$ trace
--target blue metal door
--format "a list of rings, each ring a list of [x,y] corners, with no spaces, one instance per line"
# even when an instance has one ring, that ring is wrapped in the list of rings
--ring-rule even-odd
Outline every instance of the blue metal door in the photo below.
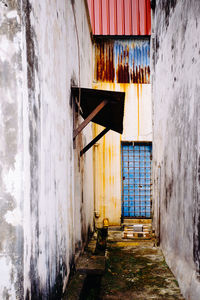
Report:
[[[151,144],[139,143],[133,145],[132,143],[122,143],[122,218],[151,218],[151,166],[152,146]]]

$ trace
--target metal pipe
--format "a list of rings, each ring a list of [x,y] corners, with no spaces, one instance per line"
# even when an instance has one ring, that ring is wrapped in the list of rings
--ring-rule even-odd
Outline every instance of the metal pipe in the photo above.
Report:
[[[160,208],[161,192],[161,166],[159,163],[158,170],[159,168],[158,183],[158,190],[159,188],[158,193],[157,208],[157,242],[159,246],[160,242]]]
[[[100,216],[99,210],[98,195],[99,195],[98,190],[98,164],[97,166],[98,162],[98,149],[99,143],[95,143],[97,144],[94,144],[94,174],[95,172],[94,181],[94,214],[96,218],[99,218]]]

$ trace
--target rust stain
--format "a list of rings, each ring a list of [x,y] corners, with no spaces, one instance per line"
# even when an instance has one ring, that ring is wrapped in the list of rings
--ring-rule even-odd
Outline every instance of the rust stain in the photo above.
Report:
[[[108,148],[109,152],[109,170],[111,170],[112,166],[112,160],[111,147],[112,147],[110,144]],[[109,176],[109,183],[111,186],[112,177],[110,173]]]
[[[135,69],[135,71],[131,72],[130,75],[131,80],[126,83],[146,84],[150,83],[150,67],[148,66],[149,67],[144,67],[144,68],[140,66],[136,66]],[[133,64],[133,71],[134,69],[134,62]]]
[[[119,65],[117,72],[117,82],[122,83],[128,83],[130,82],[129,77],[129,69],[128,65],[122,66],[124,65]]]
[[[146,40],[142,45],[138,42],[133,43],[128,41],[118,40],[97,40],[95,44],[95,75],[94,73],[95,80],[103,82],[130,83],[134,83],[138,84],[141,83],[146,84],[150,83],[150,58],[149,45]]]
[[[146,83],[150,83],[150,67],[148,66],[149,67],[145,67],[145,78],[147,78]]]
[[[142,84],[138,85],[140,86],[140,99],[142,96]]]
[[[105,177],[105,168],[104,170],[105,162],[105,135],[103,138],[103,170],[102,174],[103,180],[103,217],[105,217],[105,188],[106,184]]]
[[[113,203],[115,210],[116,208],[116,198],[112,196],[111,199],[112,204]]]
[[[139,140],[140,130],[140,109],[139,104],[140,106],[139,97],[139,84],[137,84],[137,94],[138,108],[138,135],[137,140]]]
[[[95,76],[97,81],[109,82],[113,82],[114,81],[115,73],[114,63],[113,58],[114,58],[113,53],[113,44],[111,43],[108,48],[105,43],[100,43],[96,44],[95,54],[96,76]]]
[[[129,56],[129,47],[127,47],[118,57],[118,61],[117,78],[117,82],[120,83],[128,83],[130,82],[129,71],[129,66],[127,61],[126,63],[126,60]]]

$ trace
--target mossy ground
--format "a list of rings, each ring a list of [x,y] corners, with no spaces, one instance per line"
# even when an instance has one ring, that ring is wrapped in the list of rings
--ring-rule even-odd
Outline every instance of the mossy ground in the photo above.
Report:
[[[153,247],[153,243],[150,241],[131,241],[121,239],[121,233],[111,232],[108,234],[106,256],[106,269],[104,275],[86,275],[84,282],[80,274],[76,273],[72,281],[69,285],[68,291],[66,299],[75,300],[75,299],[86,300],[141,300],[158,299],[169,300],[176,299],[183,300],[176,280],[169,269],[159,248]],[[94,249],[91,251],[89,246],[87,250],[88,255],[93,255]],[[99,250],[102,250],[100,246]]]
[[[144,245],[139,243],[137,246],[123,247],[116,246],[118,245],[113,242],[108,244],[107,251],[107,263],[105,275],[102,277],[101,286],[101,299],[111,299],[109,300],[122,299],[130,300],[138,299],[142,300],[153,299],[183,299],[180,293],[177,282],[165,262],[161,252],[158,248],[153,248],[152,246]]]

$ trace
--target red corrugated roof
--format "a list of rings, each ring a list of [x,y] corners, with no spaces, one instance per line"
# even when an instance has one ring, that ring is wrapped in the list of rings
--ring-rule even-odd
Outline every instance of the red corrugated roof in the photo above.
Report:
[[[90,14],[92,29],[94,35],[151,35],[151,15],[150,0],[87,0]]]

